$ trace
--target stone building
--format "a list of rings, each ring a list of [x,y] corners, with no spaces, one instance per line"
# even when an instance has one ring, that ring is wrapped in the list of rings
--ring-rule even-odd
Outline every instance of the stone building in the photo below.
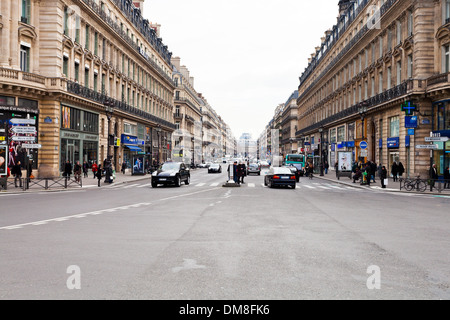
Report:
[[[282,113],[281,126],[281,142],[280,140],[281,152],[283,158],[288,154],[294,154],[298,153],[298,149],[297,140],[295,136],[296,131],[297,127],[297,112],[298,108],[296,103],[298,96],[298,90],[294,91],[286,102]]]
[[[409,176],[419,175],[427,177],[431,161],[436,163],[441,174],[450,161],[450,146],[448,142],[435,142],[435,150],[424,149],[425,139],[431,135],[445,137],[450,136],[449,88],[450,50],[450,0],[359,0],[355,1],[339,1],[340,11],[336,24],[326,32],[309,60],[309,64],[300,78],[298,105],[298,130],[295,135],[301,142],[302,146],[310,144],[317,146],[310,149],[309,156],[319,164],[327,158],[330,164],[334,164],[340,151],[352,152],[353,160],[372,160],[390,169],[394,161],[402,162]]]
[[[48,0],[44,1],[26,0],[18,1],[0,0],[0,119],[8,134],[7,142],[12,153],[11,162],[16,157],[33,160],[36,171],[40,176],[58,176],[66,160],[74,161],[101,162],[109,156],[117,169],[124,160],[132,169],[135,161],[160,162],[168,158],[171,152],[172,133],[176,127],[173,121],[174,105],[173,100],[175,85],[172,79],[171,53],[148,22],[130,0]],[[12,129],[11,118],[15,125],[35,127],[37,132],[29,134],[33,129]],[[41,145],[32,149],[30,144]]]

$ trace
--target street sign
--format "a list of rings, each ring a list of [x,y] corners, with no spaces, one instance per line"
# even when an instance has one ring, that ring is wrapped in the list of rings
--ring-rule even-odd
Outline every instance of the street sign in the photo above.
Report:
[[[42,145],[40,144],[22,144],[22,146],[21,144],[22,148],[33,149],[38,149],[42,148]]]
[[[12,130],[13,132],[19,134],[31,134],[36,133],[36,127],[30,127],[16,126],[12,128]]]
[[[362,149],[360,152],[360,156],[363,157],[367,157],[368,155],[368,151],[366,149]]]
[[[450,139],[447,137],[425,137],[425,141],[428,142],[446,142]]]
[[[35,137],[19,136],[13,136],[12,139],[14,141],[35,141],[36,138]]]
[[[417,150],[418,149],[438,149],[438,146],[433,144],[429,144],[431,145],[417,145],[415,146]]]
[[[9,119],[12,124],[24,124],[35,125],[36,121],[35,119],[24,119],[18,118]]]
[[[362,150],[367,149],[368,145],[369,144],[365,141],[361,141],[359,145]]]

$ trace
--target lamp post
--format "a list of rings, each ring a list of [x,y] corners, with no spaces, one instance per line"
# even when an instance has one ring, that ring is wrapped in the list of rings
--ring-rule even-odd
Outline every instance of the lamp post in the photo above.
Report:
[[[107,117],[108,123],[108,142],[107,157],[110,161],[111,157],[110,152],[110,146],[113,145],[114,145],[114,141],[111,140],[115,137],[114,136],[110,134],[110,125],[111,121],[114,111],[114,106],[113,102],[110,98],[106,97],[104,101],[105,111]]]
[[[368,103],[365,101],[360,103],[359,108],[358,110],[361,118],[361,130],[362,140],[363,142],[365,138],[364,135],[365,127],[364,123],[365,117],[367,113],[367,109]],[[363,157],[359,156],[361,157],[359,158],[365,158]]]
[[[319,128],[320,138],[320,143],[319,147],[320,157],[320,176],[324,176],[324,166],[322,144],[323,146],[323,127],[321,127]]]

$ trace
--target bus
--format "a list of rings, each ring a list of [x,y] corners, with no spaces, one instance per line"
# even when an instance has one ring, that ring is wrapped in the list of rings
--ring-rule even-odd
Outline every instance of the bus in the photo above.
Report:
[[[304,169],[305,165],[305,156],[301,154],[287,154],[285,157],[285,165],[294,165],[296,166],[298,170],[302,171]]]

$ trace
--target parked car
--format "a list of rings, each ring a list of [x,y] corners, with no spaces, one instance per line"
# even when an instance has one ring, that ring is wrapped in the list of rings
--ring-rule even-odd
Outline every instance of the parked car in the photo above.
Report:
[[[261,161],[260,164],[261,167],[270,167],[270,164],[266,161]]]
[[[271,167],[264,178],[264,182],[265,186],[267,186],[271,188],[277,186],[285,186],[290,187],[294,189],[296,188],[296,177],[289,168],[281,167]]]
[[[220,173],[222,172],[222,168],[220,164],[214,163],[215,164],[211,164],[208,168],[208,173]]]
[[[196,166],[199,168],[207,168],[207,164],[205,163],[201,163]]]
[[[261,173],[261,168],[258,164],[254,163],[251,163],[248,167],[247,172],[248,170],[248,175],[253,174],[255,174],[260,175]]]
[[[190,185],[190,172],[189,168],[187,168],[185,164],[181,162],[167,162],[159,167],[157,171],[153,172],[152,177],[152,187],[155,188],[160,184],[167,185],[174,185],[180,187],[183,181],[186,185]]]

